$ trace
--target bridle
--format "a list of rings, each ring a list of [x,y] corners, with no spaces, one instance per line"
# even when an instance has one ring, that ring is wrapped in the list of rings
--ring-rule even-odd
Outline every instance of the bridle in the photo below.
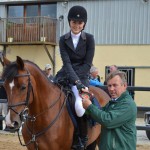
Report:
[[[37,133],[34,133],[34,129],[36,118],[40,116],[53,107],[60,99],[63,92],[62,86],[61,88],[59,96],[48,108],[38,114],[34,116],[29,116],[28,109],[29,111],[29,104],[30,94],[32,90],[33,98],[34,100],[34,96],[33,87],[31,83],[30,74],[30,73],[28,69],[26,69],[27,73],[23,74],[16,75],[15,78],[28,77],[28,87],[26,99],[22,102],[21,102],[14,104],[8,105],[9,110],[10,109],[18,115],[19,115],[21,122],[25,121],[24,122],[24,126],[25,124],[28,132],[31,136],[32,137],[27,143],[23,144],[21,140],[19,132],[19,127],[17,131],[19,140],[21,145],[23,146],[27,146],[32,143],[34,144],[35,150],[38,150],[38,144],[36,140],[36,138],[42,135],[43,134],[55,123],[62,113],[64,106],[65,108],[66,101],[68,96],[66,96],[61,107],[59,111],[55,117],[46,128],[45,128],[41,131]],[[23,105],[24,107],[24,108],[19,114],[15,109],[15,108]],[[30,120],[32,124],[32,128],[31,128],[27,125],[27,121],[28,121]]]

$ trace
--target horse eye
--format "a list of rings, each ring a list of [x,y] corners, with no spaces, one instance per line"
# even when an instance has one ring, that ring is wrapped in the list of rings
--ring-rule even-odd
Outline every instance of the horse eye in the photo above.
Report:
[[[23,84],[20,89],[23,90],[27,89],[26,88],[26,85],[24,84]]]

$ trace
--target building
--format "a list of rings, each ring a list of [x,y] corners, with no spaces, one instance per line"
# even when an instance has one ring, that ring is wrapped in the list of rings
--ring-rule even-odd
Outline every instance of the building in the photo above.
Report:
[[[59,52],[58,41],[60,36],[70,30],[69,29],[67,18],[68,9],[75,5],[80,5],[85,7],[88,12],[88,21],[85,30],[93,34],[95,38],[96,46],[96,50],[93,64],[99,68],[102,82],[105,80],[105,70],[107,66],[114,64],[118,66],[123,70],[127,72],[130,80],[129,83],[134,86],[150,86],[149,76],[150,68],[150,57],[149,59],[150,51],[150,0],[79,0],[38,0],[40,1],[32,0],[21,0],[23,1],[15,0],[4,0],[0,2],[0,48],[6,55],[9,59],[14,60],[17,55],[21,56],[22,58],[30,60],[38,64],[43,70],[46,63],[52,63],[54,75],[59,70],[62,65]],[[135,92],[135,99],[138,105],[150,105],[149,92]]]

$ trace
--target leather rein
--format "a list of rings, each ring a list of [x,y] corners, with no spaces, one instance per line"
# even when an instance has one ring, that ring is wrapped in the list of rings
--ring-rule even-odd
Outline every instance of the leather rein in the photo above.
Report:
[[[60,99],[63,92],[63,91],[62,87],[58,98],[55,100],[53,102],[49,107],[38,114],[34,116],[30,116],[28,115],[29,105],[30,94],[32,90],[33,97],[34,99],[34,95],[33,88],[31,82],[30,76],[30,72],[26,69],[27,73],[25,74],[16,75],[15,77],[19,78],[22,77],[28,77],[28,89],[26,99],[22,102],[21,102],[14,104],[8,105],[8,108],[15,112],[18,116],[19,115],[21,121],[23,122],[23,118],[25,119],[24,124],[26,125],[28,133],[30,134],[32,138],[27,142],[28,143],[23,144],[20,137],[19,131],[20,127],[17,131],[19,140],[21,145],[23,146],[27,146],[32,143],[34,144],[35,150],[38,150],[38,144],[36,140],[37,138],[38,137],[45,133],[48,129],[52,127],[52,125],[54,125],[57,120],[62,113],[63,109],[64,108],[66,104],[67,96],[65,98],[61,107],[59,111],[55,117],[46,128],[45,128],[41,131],[35,134],[33,133],[35,124],[36,118],[42,115],[50,109],[54,107]],[[15,110],[15,108],[23,105],[25,106],[23,111],[19,113]],[[32,128],[29,128],[29,125],[28,127],[27,122],[29,119],[32,123]]]

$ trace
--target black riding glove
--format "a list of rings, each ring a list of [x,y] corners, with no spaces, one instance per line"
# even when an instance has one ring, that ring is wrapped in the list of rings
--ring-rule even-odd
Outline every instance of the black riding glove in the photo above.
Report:
[[[86,87],[81,83],[82,82],[78,80],[78,81],[75,82],[78,90],[80,94],[81,92],[82,94],[82,88],[85,89]]]

